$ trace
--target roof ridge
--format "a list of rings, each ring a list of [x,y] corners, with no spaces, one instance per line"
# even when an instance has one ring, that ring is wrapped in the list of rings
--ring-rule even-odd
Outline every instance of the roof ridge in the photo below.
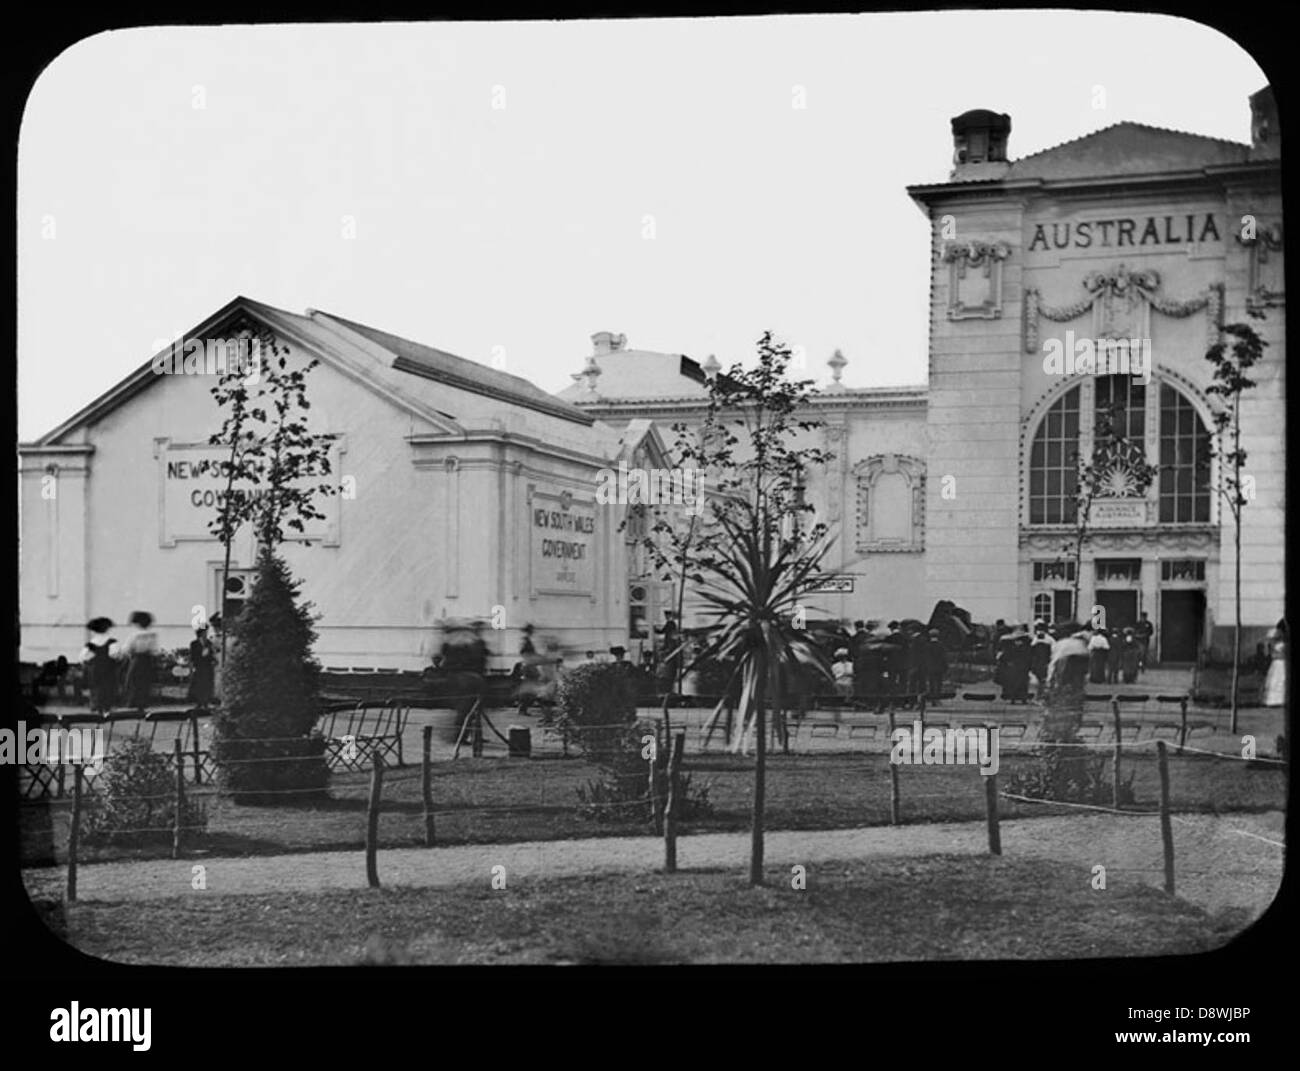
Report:
[[[1244,143],[1218,137],[1130,120],[1120,120],[1078,136],[1055,144],[1018,158],[1011,162],[1012,171],[1022,163],[1121,127],[1129,127],[1216,142],[1247,150],[1251,147]]]
[[[527,378],[505,370],[496,368],[477,360],[418,341],[385,329],[366,324],[319,309],[312,311],[366,334],[373,333],[389,337],[416,348],[429,351],[442,357],[468,364],[524,385],[531,390],[550,396],[550,392],[545,391]],[[393,353],[394,359],[400,358],[401,354]]]

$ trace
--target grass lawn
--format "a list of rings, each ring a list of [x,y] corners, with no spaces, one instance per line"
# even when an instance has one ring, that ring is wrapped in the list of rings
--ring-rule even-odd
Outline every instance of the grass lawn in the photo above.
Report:
[[[1241,929],[1239,919],[1215,916],[1143,885],[1094,891],[1086,868],[1024,859],[959,856],[826,863],[810,869],[806,890],[791,889],[788,873],[769,871],[769,886],[752,890],[736,871],[600,875],[529,883],[498,891],[475,887],[364,890],[259,896],[184,897],[116,905],[81,902],[46,919],[72,946],[97,957],[119,962],[211,967],[387,964],[716,963],[870,962],[947,959],[1038,959],[1147,956],[1192,953],[1220,946]]]
[[[583,760],[553,758],[524,761],[501,758],[435,763],[433,777],[437,837],[440,844],[493,843],[648,833],[648,822],[632,813],[624,822],[601,824],[580,815],[575,791],[598,772]],[[236,806],[206,790],[194,794],[207,801],[208,833],[188,836],[186,853],[237,856],[354,848],[364,843],[368,776],[336,773],[331,780],[331,801],[272,807]],[[772,830],[837,829],[890,823],[888,761],[883,753],[851,755],[777,755],[769,757],[765,827]],[[1172,808],[1188,812],[1255,811],[1285,807],[1284,769],[1196,757],[1170,755]],[[977,820],[985,816],[984,780],[972,766],[906,766],[900,768],[901,817],[904,823]],[[683,832],[733,832],[749,828],[754,763],[751,756],[689,756],[684,767],[695,784],[708,784],[713,814],[685,824]],[[419,768],[405,768],[386,775],[379,829],[381,846],[401,847],[422,845],[424,829]],[[23,808],[24,866],[65,859],[69,808],[29,802]],[[1133,771],[1137,810],[1156,809],[1160,787],[1154,754],[1146,748],[1124,757],[1123,778]],[[171,837],[165,834],[155,847],[85,849],[85,861],[167,856]],[[1002,801],[1004,818],[1066,813],[1062,808]],[[1005,750],[998,783],[1005,790],[1008,774],[1034,759]]]

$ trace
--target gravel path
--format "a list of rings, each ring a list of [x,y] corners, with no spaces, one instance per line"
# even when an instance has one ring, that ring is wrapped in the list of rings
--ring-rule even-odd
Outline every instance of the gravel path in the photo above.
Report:
[[[78,868],[78,899],[120,902],[191,895],[194,866],[205,867],[206,895],[255,894],[365,887],[364,854],[359,850],[269,856],[99,863]],[[606,871],[659,869],[663,864],[663,843],[660,839],[623,837],[434,848],[380,849],[377,868],[383,885],[440,887],[492,882],[492,867],[504,866],[508,884]],[[1253,919],[1269,906],[1280,884],[1284,857],[1283,813],[1174,816],[1177,895],[1212,912],[1231,908]],[[1054,859],[1084,868],[1083,881],[1095,865],[1106,866],[1107,888],[1138,882],[1163,887],[1163,859],[1158,817],[1095,814],[1003,821],[1001,827],[1003,855]],[[766,837],[766,871],[773,875],[796,864],[806,865],[809,883],[816,881],[817,868],[837,861],[882,856],[983,853],[988,849],[983,821],[825,831],[770,832]],[[678,843],[679,868],[747,868],[750,838],[744,832],[681,837]],[[24,870],[24,880],[33,897],[61,897],[66,873],[60,867]]]

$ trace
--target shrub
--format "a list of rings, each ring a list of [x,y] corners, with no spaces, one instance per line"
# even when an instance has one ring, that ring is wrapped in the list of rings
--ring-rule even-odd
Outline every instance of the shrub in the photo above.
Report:
[[[257,580],[230,630],[232,645],[222,682],[221,708],[214,719],[213,758],[217,765],[219,786],[241,803],[291,802],[323,794],[328,778],[324,739],[313,730],[319,714],[319,665],[311,654],[316,635],[309,605],[298,603],[299,582],[292,579],[283,560],[266,550],[259,559]],[[292,790],[293,796],[272,795]]]
[[[650,762],[642,755],[646,736],[658,738],[655,724],[636,720],[637,674],[624,665],[605,663],[578,666],[561,680],[557,693],[555,723],[568,743],[574,743],[601,773],[577,789],[582,815],[600,822],[614,822],[652,818],[650,791]],[[683,821],[711,812],[707,786],[691,789],[689,773],[682,773],[680,782],[682,798],[679,816]]]
[[[722,696],[731,682],[735,668],[733,662],[709,659],[702,662],[696,669],[696,687],[699,694],[705,696]]]
[[[1107,772],[1108,762],[1107,755],[1090,754],[1081,749],[1049,748],[1032,754],[1033,764],[1015,771],[1007,779],[1007,792],[1036,799],[1083,803],[1101,806],[1111,806],[1114,798],[1112,780]],[[1121,780],[1119,799],[1120,806],[1133,803],[1135,796],[1132,786],[1134,774],[1131,770],[1127,780]]]
[[[83,817],[82,829],[88,842],[135,844],[169,841],[175,820],[175,771],[167,755],[153,750],[147,740],[128,739],[104,759],[104,768],[95,781],[95,794]],[[184,827],[206,828],[206,809],[187,795],[181,819]]]
[[[1112,780],[1106,775],[1107,756],[1068,746],[1039,749],[1032,753],[1033,764],[1018,770],[1009,776],[1007,792],[1032,798],[1110,806],[1114,799]],[[1044,742],[1071,745],[1081,743],[1078,733],[1082,720],[1085,686],[1079,673],[1064,675],[1049,686],[1046,696],[1046,708],[1041,736]],[[1132,771],[1127,781],[1121,781],[1119,804],[1124,805],[1134,801]]]
[[[601,775],[577,789],[581,815],[601,823],[613,823],[642,820],[653,823],[653,806],[650,794],[650,760],[645,756],[646,736],[658,739],[655,724],[638,721],[625,729],[597,761]],[[690,772],[682,771],[679,776],[678,819],[683,822],[708,816],[713,811],[708,784],[693,786]]]
[[[623,750],[628,732],[636,723],[637,678],[627,665],[613,663],[579,665],[561,679],[557,691],[554,718],[566,744],[576,744],[589,759],[597,762],[616,755]]]

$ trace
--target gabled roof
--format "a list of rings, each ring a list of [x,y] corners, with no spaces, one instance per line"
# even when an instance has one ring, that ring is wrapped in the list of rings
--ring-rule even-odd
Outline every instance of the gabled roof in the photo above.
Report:
[[[1029,155],[1008,164],[974,165],[942,182],[910,185],[907,192],[923,205],[930,196],[942,197],[958,189],[996,190],[1017,187],[1031,189],[1042,184],[1143,179],[1157,181],[1168,178],[1195,176],[1220,168],[1258,164],[1247,144],[1133,122],[1124,121]]]
[[[279,336],[303,346],[333,368],[440,431],[455,434],[464,431],[455,414],[445,410],[455,407],[455,395],[445,388],[470,392],[585,426],[593,424],[591,416],[541,390],[525,380],[373,328],[312,310],[305,315],[288,312],[239,295],[181,337],[188,338],[215,338],[244,317],[265,324]],[[102,418],[159,380],[153,364],[169,352],[165,349],[53,430],[35,441],[34,447],[58,446],[73,432]]]
[[[638,418],[630,421],[620,432],[619,447],[616,459],[630,462],[638,449],[644,448],[656,465],[670,461],[669,452],[656,425],[650,419]]]
[[[1089,134],[1013,161],[1006,176],[1010,180],[1030,178],[1057,179],[1135,175],[1196,170],[1209,166],[1249,162],[1251,146],[1227,140],[1126,121],[1114,124]]]
[[[560,418],[589,425],[593,420],[582,412],[523,378],[387,332],[337,316],[316,312],[316,316],[350,328],[396,356],[394,367],[400,371],[532,409]]]

